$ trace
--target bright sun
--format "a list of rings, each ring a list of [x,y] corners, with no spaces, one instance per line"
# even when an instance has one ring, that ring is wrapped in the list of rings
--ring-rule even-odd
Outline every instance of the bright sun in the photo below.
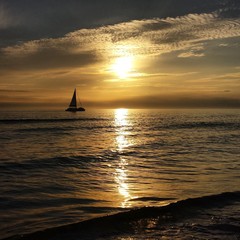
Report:
[[[129,56],[125,56],[127,57],[121,57],[117,58],[113,65],[112,66],[112,71],[114,71],[118,76],[118,77],[122,79],[127,78],[132,70],[133,62],[133,58]]]

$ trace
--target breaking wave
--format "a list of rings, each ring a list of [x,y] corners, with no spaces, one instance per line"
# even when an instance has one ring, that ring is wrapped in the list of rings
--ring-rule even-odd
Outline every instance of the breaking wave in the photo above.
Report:
[[[154,220],[159,225],[163,225],[170,224],[177,221],[182,221],[185,219],[195,218],[203,212],[203,210],[216,209],[220,209],[233,204],[240,203],[240,191],[234,192],[227,192],[220,194],[188,199],[169,204],[170,205],[159,207],[146,207],[135,209],[125,212],[121,212],[116,214],[95,218],[77,223],[53,228],[29,234],[7,238],[9,240],[30,240],[34,239],[43,240],[49,239],[53,240],[58,239],[66,239],[70,240],[77,239],[96,239],[102,237],[109,237],[121,234],[127,234],[135,232],[141,228],[145,229],[147,225]],[[223,228],[227,231],[239,232],[240,228],[240,225],[235,225],[228,223],[230,224],[214,224],[207,226],[207,228],[217,230],[215,229]]]

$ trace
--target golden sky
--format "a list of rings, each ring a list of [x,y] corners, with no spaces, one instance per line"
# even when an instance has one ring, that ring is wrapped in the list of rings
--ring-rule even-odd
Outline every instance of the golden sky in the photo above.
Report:
[[[0,32],[6,33],[0,45],[0,110],[13,109],[65,109],[68,105],[75,87],[81,100],[86,108],[114,108],[118,107],[135,108],[190,107],[240,107],[240,24],[239,5],[229,7],[201,12],[191,12],[191,9],[181,14],[173,14],[156,16],[152,17],[150,12],[148,18],[143,18],[129,14],[130,18],[111,21],[108,19],[102,20],[101,25],[96,24],[86,27],[79,27],[71,31],[48,36],[42,35],[43,29],[38,35],[34,32],[31,37],[11,37],[10,29],[28,29],[28,34],[35,27],[35,31],[39,26],[23,24],[23,20],[17,23],[17,13],[11,14],[11,7],[6,4],[0,5]]]

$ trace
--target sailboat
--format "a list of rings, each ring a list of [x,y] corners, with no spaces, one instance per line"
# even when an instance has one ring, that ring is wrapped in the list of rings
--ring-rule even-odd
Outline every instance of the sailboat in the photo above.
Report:
[[[73,94],[73,96],[69,105],[69,107],[64,111],[76,112],[81,111],[85,111],[85,110],[82,106],[78,107],[77,106],[77,102],[76,91],[76,87]]]

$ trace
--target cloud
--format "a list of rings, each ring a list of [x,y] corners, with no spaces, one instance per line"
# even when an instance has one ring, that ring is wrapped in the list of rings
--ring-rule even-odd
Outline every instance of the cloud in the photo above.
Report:
[[[0,89],[0,93],[26,93],[30,91],[27,90],[21,90],[7,89]]]
[[[101,61],[101,56],[96,53],[96,49],[87,47],[87,39],[77,40],[67,36],[63,38],[51,39],[45,39],[37,40],[19,44],[14,46],[3,48],[1,49],[0,60],[0,70],[4,71],[13,70],[13,71],[38,70],[50,69],[79,68],[86,66],[90,64],[94,64]]]
[[[119,108],[123,107],[130,108],[240,108],[240,98],[231,96],[220,96],[200,95],[199,93],[191,94],[170,94],[158,95],[144,96],[128,98],[124,98],[110,101],[86,102],[86,105],[90,107],[109,108]],[[229,92],[225,92],[225,94],[229,94]]]
[[[205,80],[210,81],[217,81],[219,83],[221,81],[227,82],[229,85],[231,82],[231,81],[235,83],[234,85],[235,87],[237,83],[238,84],[240,88],[240,72],[231,72],[233,73],[221,74],[220,76],[218,75],[209,76],[203,79],[202,80],[203,83]]]
[[[84,105],[90,108],[119,108],[123,107],[130,108],[240,108],[240,98],[232,96],[229,90],[223,92],[224,96],[215,95],[215,96],[197,93],[191,94],[187,93],[183,94],[176,94],[150,95],[134,97],[118,98],[114,100],[102,101],[95,101],[87,100],[89,101],[84,101]],[[28,97],[20,96],[15,98],[14,96],[1,99],[0,95],[0,109],[16,109],[14,108],[22,109],[51,109],[62,109],[65,103],[67,107],[68,102],[64,99],[61,100],[53,98],[40,98],[32,96]]]
[[[26,41],[44,38],[54,38],[62,36],[77,29],[88,28],[97,28],[103,25],[110,24],[114,24],[136,20],[157,18],[162,19],[168,17],[174,18],[178,16],[183,16],[192,13],[196,14],[216,11],[220,8],[223,9],[227,6],[231,6],[236,8],[237,0],[235,0],[236,4],[229,5],[229,0],[211,0],[206,3],[201,0],[147,0],[130,1],[126,0],[101,0],[90,0],[86,1],[68,0],[43,0],[39,1],[29,0],[1,0],[1,4],[4,8],[5,24],[10,20],[11,24],[17,24],[16,28],[9,27],[6,31],[2,32],[0,27],[0,36],[11,37],[11,43],[15,44],[19,41]],[[228,12],[227,17],[231,16],[231,8]],[[7,46],[7,40],[3,45]]]
[[[91,29],[81,29],[67,34],[60,38],[53,38],[30,41],[13,46],[6,47],[1,49],[0,64],[0,70],[7,69],[19,70],[23,69],[52,69],[68,67],[75,68],[97,63],[101,61],[125,55],[144,56],[152,56],[175,51],[183,51],[177,56],[181,58],[198,57],[205,57],[203,41],[240,37],[240,18],[233,19],[223,18],[215,12],[207,14],[189,14],[181,17],[160,19],[159,18],[151,19],[137,20]]]
[[[32,55],[31,58],[25,58],[27,59],[25,63],[28,67],[31,67],[35,69],[45,69],[64,68],[70,67],[79,68],[90,64],[94,64],[97,60],[97,56],[93,53],[95,52],[84,52],[73,54],[67,53],[69,52],[60,51],[53,49],[45,51],[40,51],[35,54]]]
[[[188,52],[185,52],[178,55],[178,57],[186,58],[191,57],[202,57],[206,55],[203,53],[196,52],[192,51]]]

